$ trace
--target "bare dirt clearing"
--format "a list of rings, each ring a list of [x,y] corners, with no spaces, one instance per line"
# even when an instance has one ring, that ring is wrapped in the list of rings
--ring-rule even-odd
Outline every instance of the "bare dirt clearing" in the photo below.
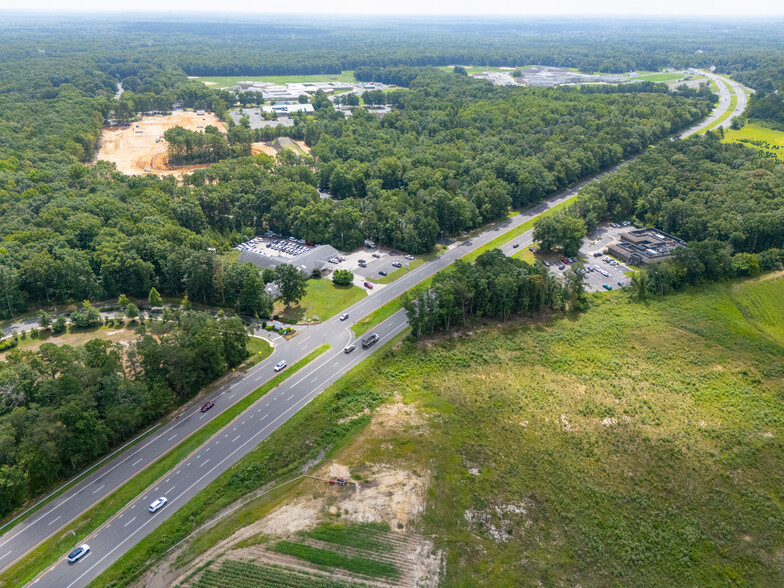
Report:
[[[151,173],[162,175],[178,175],[207,165],[167,166],[167,142],[162,139],[156,143],[156,139],[163,136],[165,131],[176,126],[180,126],[189,130],[198,131],[210,124],[225,132],[223,124],[214,114],[208,113],[200,115],[189,111],[179,111],[170,115],[154,116],[146,116],[126,127],[107,127],[103,129],[101,144],[97,159],[115,163],[118,170],[127,175],[140,175]]]

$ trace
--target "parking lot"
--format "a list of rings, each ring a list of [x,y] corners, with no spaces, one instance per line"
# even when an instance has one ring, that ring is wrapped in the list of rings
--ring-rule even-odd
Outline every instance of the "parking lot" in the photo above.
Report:
[[[604,254],[610,243],[617,239],[619,234],[635,228],[631,226],[601,226],[584,240],[579,255],[571,261],[564,263],[563,256],[556,254],[536,254],[537,261],[548,262],[550,271],[559,276],[569,269],[582,270],[584,277],[586,291],[592,292],[606,291],[605,284],[614,290],[630,284],[630,277],[625,273],[631,271],[628,266]]]
[[[399,268],[392,264],[400,264],[401,267],[405,267],[413,260],[413,256],[407,256],[412,259],[407,259],[405,254],[397,251],[375,248],[364,247],[354,252],[340,254],[346,259],[335,265],[334,269],[346,269],[352,272],[355,276],[359,276],[364,279],[370,278],[375,280],[384,278],[378,271],[382,271],[388,274]],[[360,259],[366,261],[366,267],[361,267],[359,264]]]

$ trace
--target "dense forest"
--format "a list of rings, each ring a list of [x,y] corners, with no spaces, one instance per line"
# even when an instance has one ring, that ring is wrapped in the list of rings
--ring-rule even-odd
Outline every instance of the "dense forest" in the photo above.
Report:
[[[42,343],[38,351],[11,350],[0,364],[0,392],[4,406],[0,418],[0,518],[30,498],[40,493],[57,481],[68,477],[134,435],[137,431],[196,394],[202,386],[216,379],[245,360],[247,335],[244,323],[238,318],[214,318],[206,313],[179,313],[166,310],[160,320],[150,320],[138,328],[139,338],[128,346],[94,338],[80,347]]]
[[[499,23],[459,20],[413,23],[373,22],[173,22],[126,18],[101,22],[40,17],[31,25],[11,16],[0,22],[0,318],[14,317],[31,307],[114,298],[122,294],[145,298],[153,287],[162,295],[267,316],[273,308],[257,270],[224,254],[233,246],[268,229],[349,250],[368,237],[409,252],[428,252],[439,237],[459,235],[640,152],[706,115],[716,100],[706,89],[669,91],[664,85],[543,89],[505,88],[433,67],[443,65],[553,65],[608,72],[711,65],[763,90],[751,102],[750,113],[774,119],[780,111],[780,57],[781,31],[771,24],[679,23],[628,20],[604,23],[547,20]],[[180,314],[146,324],[130,349],[97,340],[77,348],[45,344],[35,353],[17,349],[6,352],[0,367],[0,516],[124,440],[245,358],[245,333],[239,321]],[[728,275],[751,273],[774,265],[781,247],[781,172],[772,159],[708,138],[662,145],[619,174],[590,188],[572,213],[590,225],[606,219],[636,218],[702,244],[693,247]],[[347,119],[320,98],[315,116],[295,119],[293,125],[252,130],[228,123],[228,133],[169,130],[172,163],[216,162],[183,178],[126,177],[106,162],[94,162],[104,122],[127,123],[139,113],[183,107],[213,110],[222,120],[236,97],[187,78],[194,75],[333,74],[355,69],[358,79],[386,81],[410,88],[383,95],[394,111],[380,119],[361,109]],[[505,320],[510,314],[577,306],[580,297],[579,278],[562,286],[537,268],[490,253],[433,281],[434,294],[417,293],[407,301],[417,333],[426,334],[481,315]],[[284,135],[307,142],[312,155],[250,156],[250,142]],[[678,258],[667,288],[698,281],[712,271]]]
[[[687,248],[676,250],[673,260],[652,265],[641,276],[647,291],[662,293],[703,282],[750,275],[781,268],[784,263],[784,168],[776,157],[738,144],[721,142],[717,133],[709,133],[703,137],[695,137],[682,141],[660,144],[614,174],[584,187],[576,203],[566,211],[567,215],[584,219],[588,230],[593,230],[599,222],[631,220],[638,226],[655,226],[688,242]]]

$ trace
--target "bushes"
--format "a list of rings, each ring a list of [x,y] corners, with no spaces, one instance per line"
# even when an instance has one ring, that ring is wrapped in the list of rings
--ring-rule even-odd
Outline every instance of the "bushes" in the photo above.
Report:
[[[13,338],[1,341],[0,342],[0,353],[14,348],[18,346],[18,339]]]
[[[338,269],[333,273],[332,282],[336,285],[344,286],[352,284],[354,276],[352,272],[348,270]]]

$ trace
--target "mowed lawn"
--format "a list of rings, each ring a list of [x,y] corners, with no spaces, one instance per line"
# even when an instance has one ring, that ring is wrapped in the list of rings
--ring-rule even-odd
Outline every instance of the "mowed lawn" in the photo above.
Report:
[[[683,74],[660,72],[655,73],[645,74],[638,76],[631,76],[630,81],[646,81],[664,83],[670,83],[688,77]]]
[[[339,74],[307,75],[258,76],[209,76],[192,78],[202,82],[212,82],[216,85],[209,84],[213,87],[223,88],[235,85],[238,81],[249,81],[266,82],[278,84],[293,83],[318,82],[330,82],[334,81],[347,82],[356,82],[352,70],[346,70]]]
[[[429,463],[430,487],[421,530],[447,551],[445,586],[784,586],[784,546],[784,412],[781,405],[784,388],[784,304],[784,277],[735,284],[721,284],[639,304],[620,292],[591,297],[591,308],[577,315],[476,329],[469,335],[422,344],[406,343],[389,352],[356,385],[390,397],[397,393],[428,415],[429,429],[382,441],[380,459],[412,464]]]
[[[723,142],[738,142],[750,147],[774,154],[780,159],[784,159],[784,132],[768,128],[758,123],[750,123],[745,125],[740,130],[727,129],[724,133]]]
[[[307,294],[297,305],[293,305],[287,308],[282,302],[276,301],[273,312],[278,315],[283,322],[296,323],[302,322],[307,318],[311,320],[317,315],[319,321],[325,321],[366,296],[366,292],[362,289],[352,285],[346,286],[336,286],[331,280],[323,279],[309,279],[307,283]]]

